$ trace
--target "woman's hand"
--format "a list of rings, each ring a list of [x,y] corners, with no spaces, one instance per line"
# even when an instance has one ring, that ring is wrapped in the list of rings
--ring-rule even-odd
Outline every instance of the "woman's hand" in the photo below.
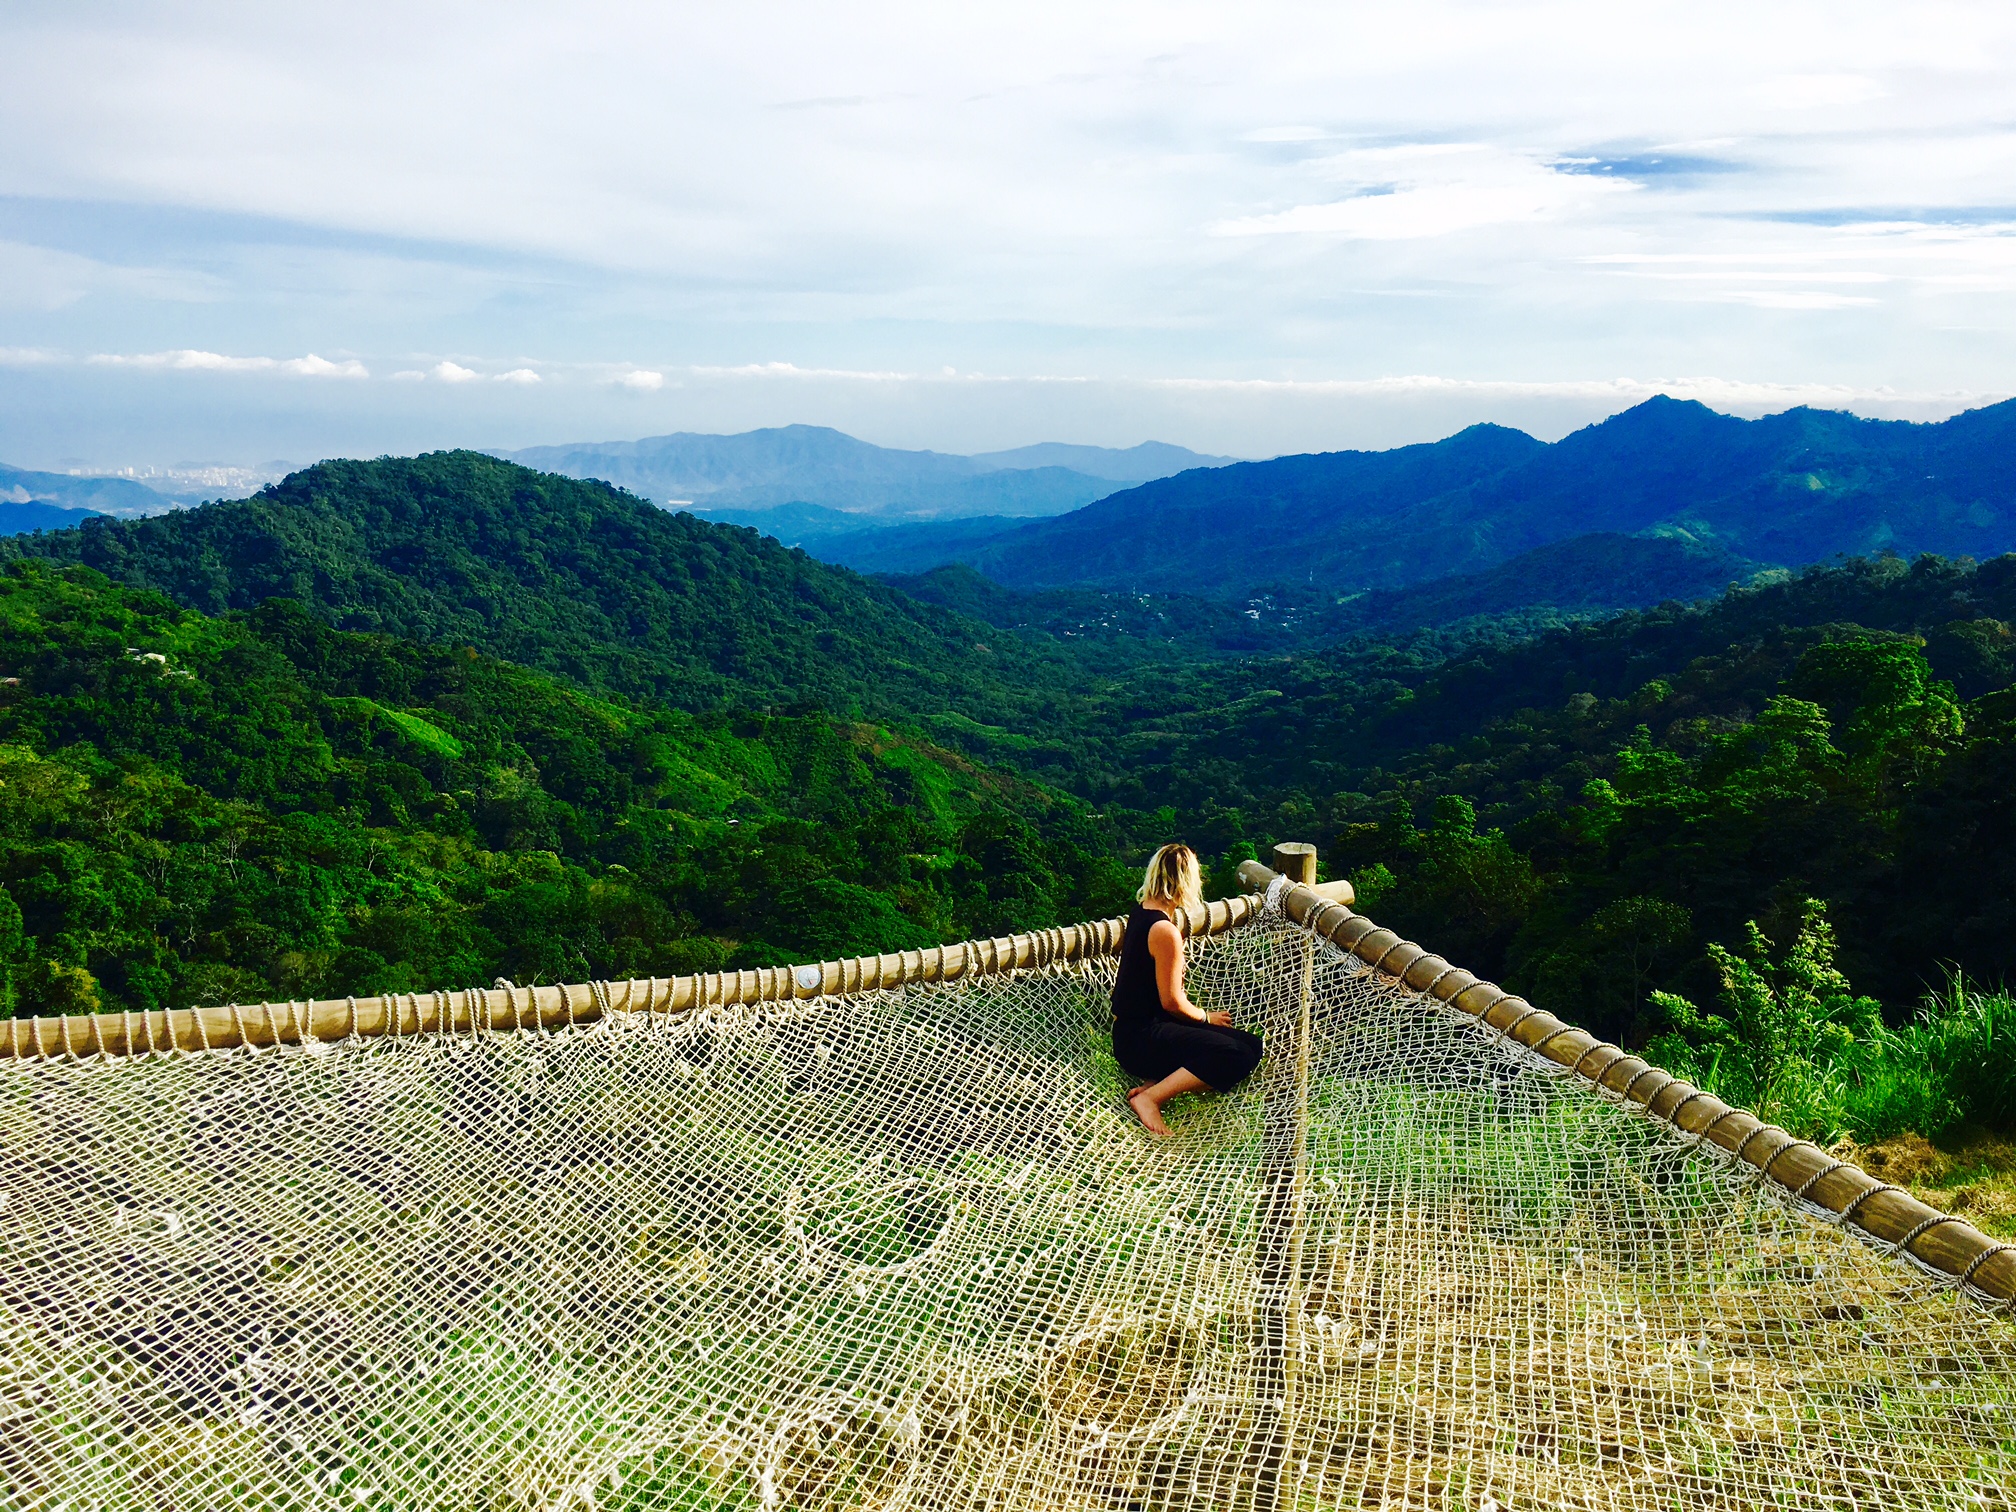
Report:
[[[1212,1011],[1204,1014],[1204,1021],[1209,1024],[1224,1027],[1230,1027],[1232,1023],[1232,1016],[1229,1011]]]

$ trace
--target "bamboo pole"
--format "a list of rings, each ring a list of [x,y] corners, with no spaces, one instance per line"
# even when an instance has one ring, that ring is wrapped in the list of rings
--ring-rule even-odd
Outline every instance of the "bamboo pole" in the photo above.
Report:
[[[1314,960],[1313,938],[1299,941],[1289,970],[1298,994],[1283,1023],[1273,1024],[1263,1117],[1261,1186],[1256,1250],[1261,1329],[1258,1394],[1264,1430],[1255,1437],[1260,1457],[1254,1478],[1256,1512],[1271,1512],[1284,1505],[1291,1489],[1286,1464],[1292,1449],[1296,1385],[1294,1328],[1298,1317],[1306,1184],[1311,1003]],[[1315,887],[1318,854],[1313,844],[1287,843],[1274,847],[1275,869],[1302,887]]]
[[[1634,1056],[1427,952],[1424,948],[1302,885],[1291,883],[1280,897],[1285,915],[1402,984],[1469,1014],[1507,1039],[1557,1064],[1588,1085],[1756,1168],[1769,1182],[1927,1266],[1994,1299],[2016,1302],[2016,1248],[1990,1238],[1962,1219],[1939,1211],[1845,1161]],[[1245,885],[1264,892],[1278,872],[1249,860],[1238,871]]]
[[[681,1015],[700,1007],[809,999],[889,989],[916,982],[954,981],[1112,956],[1119,948],[1125,920],[1109,919],[1018,935],[843,960],[678,977],[531,987],[444,990],[429,993],[0,1021],[0,1059],[64,1058],[210,1050],[375,1036],[548,1028],[595,1021],[608,1009]],[[1244,896],[1194,907],[1184,921],[1190,935],[1218,934],[1247,922],[1261,910],[1258,899]]]

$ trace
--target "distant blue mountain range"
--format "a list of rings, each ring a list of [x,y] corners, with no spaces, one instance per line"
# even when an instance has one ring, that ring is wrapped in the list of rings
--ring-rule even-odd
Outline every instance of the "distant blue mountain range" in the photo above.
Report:
[[[662,504],[689,507],[708,518],[757,525],[769,534],[805,531],[819,520],[801,513],[755,516],[780,506],[811,506],[856,518],[827,521],[823,535],[898,520],[957,518],[978,515],[1030,518],[1070,511],[1122,487],[1231,461],[1153,441],[1126,450],[1051,443],[974,456],[882,448],[826,427],[795,425],[730,435],[680,433],[634,441],[536,447],[493,454],[548,472],[615,483]]]
[[[0,464],[0,536],[72,526],[94,513],[142,514],[160,511],[166,502],[160,493],[126,478],[77,476],[20,469]]]
[[[879,448],[823,427],[791,426],[730,436],[674,435],[634,442],[528,449],[508,455],[531,467],[608,481],[723,524],[749,526],[825,561],[867,572],[914,577],[959,562],[1017,594],[1072,589],[1244,600],[1275,593],[1337,608],[1366,627],[1434,624],[1537,607],[1581,615],[1706,593],[1759,572],[1886,550],[1982,558],[2016,550],[2016,400],[1929,424],[1862,420],[1846,413],[1797,409],[1750,422],[1662,396],[1550,444],[1502,426],[1476,425],[1440,441],[1376,452],[1332,452],[1239,463],[1153,442],[1126,450],[1047,444],[973,457]],[[90,509],[127,514],[159,502],[138,482],[0,469],[0,534],[73,525]]]
[[[1632,549],[1628,541],[1667,538],[1692,543],[1721,564],[1790,567],[1888,549],[1983,557],[2016,550],[2016,400],[1932,424],[1875,421],[1803,408],[1749,422],[1661,396],[1549,445],[1502,426],[1478,425],[1438,442],[1383,451],[1302,455],[1191,471],[1124,490],[1062,516],[1031,522],[997,521],[992,534],[942,548],[1001,584],[1021,590],[1074,587],[1240,597],[1272,586],[1314,587],[1333,595],[1388,591],[1480,573],[1543,547],[1598,533],[1612,538],[1600,549],[1553,560],[1649,585],[1662,580],[1657,551]],[[940,526],[915,525],[806,548],[864,570],[921,572]]]
[[[98,511],[65,508],[37,501],[19,503],[0,500],[0,536],[23,534],[36,531],[64,529],[81,524],[84,520],[99,516]]]

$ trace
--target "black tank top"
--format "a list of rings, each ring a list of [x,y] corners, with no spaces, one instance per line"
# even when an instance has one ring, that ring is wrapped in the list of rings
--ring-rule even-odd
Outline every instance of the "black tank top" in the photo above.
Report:
[[[1112,1003],[1116,1025],[1139,1025],[1153,1022],[1164,1015],[1157,978],[1156,964],[1149,947],[1149,935],[1154,924],[1169,921],[1163,912],[1138,905],[1130,914],[1125,927]]]

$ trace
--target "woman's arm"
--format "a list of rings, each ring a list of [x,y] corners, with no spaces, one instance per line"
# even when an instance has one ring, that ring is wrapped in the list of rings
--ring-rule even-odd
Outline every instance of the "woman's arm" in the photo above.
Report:
[[[1184,984],[1184,952],[1181,938],[1173,923],[1166,920],[1153,924],[1149,937],[1149,949],[1155,962],[1160,1001],[1165,1010],[1193,1021],[1229,1025],[1231,1021],[1229,1012],[1206,1013],[1189,999]]]

